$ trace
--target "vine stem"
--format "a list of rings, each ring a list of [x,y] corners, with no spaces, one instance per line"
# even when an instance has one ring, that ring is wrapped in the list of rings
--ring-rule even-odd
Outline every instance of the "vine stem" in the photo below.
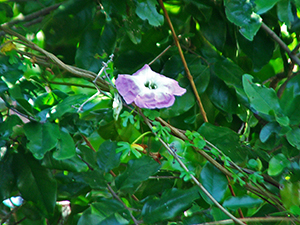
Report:
[[[114,198],[116,198],[124,207],[129,212],[130,216],[132,219],[135,225],[138,225],[139,223],[136,219],[132,214],[130,210],[127,206],[114,191],[108,183],[107,185],[109,191],[110,191]]]
[[[202,103],[192,76],[186,62],[183,52],[176,34],[174,28],[170,19],[167,11],[165,8],[162,0],[159,0],[160,5],[164,13],[166,19],[168,23],[172,33],[174,40],[179,52],[179,54],[183,63],[187,76],[188,79],[191,85],[192,89],[194,93],[202,115],[204,122],[208,122],[207,116]]]
[[[19,38],[22,41],[26,43],[24,44],[32,49],[37,51],[43,54],[53,61],[55,64],[61,67],[70,73],[75,75],[79,77],[84,77],[90,79],[92,82],[97,76],[97,74],[93,73],[93,72],[81,69],[78,69],[64,63],[54,55],[39,47],[39,46],[28,40],[25,37],[10,29],[7,26],[1,25],[0,30],[2,30],[6,33]],[[97,83],[103,91],[109,91],[109,84],[101,78],[99,78],[98,80],[97,78]]]
[[[147,135],[153,132],[150,131],[148,131],[144,133],[139,136],[136,140],[131,143],[134,144],[142,138]]]
[[[228,216],[235,222],[238,224],[245,225],[244,223],[234,216],[229,212],[220,204],[214,198],[196,178],[191,174],[189,170],[186,166],[180,159],[173,151],[165,141],[160,138],[157,138],[168,151],[170,155],[172,155],[175,159],[186,172],[190,175],[192,179],[196,184],[209,198],[218,208]],[[148,127],[152,130],[152,126],[153,127],[149,121],[140,110],[139,111]],[[156,133],[153,133],[153,134],[157,136]]]
[[[289,56],[294,63],[299,65],[300,67],[300,60],[288,47],[278,36],[275,32],[268,27],[265,23],[262,23],[261,28],[267,32],[280,46],[284,51],[286,51]]]
[[[282,217],[255,217],[253,218],[246,218],[240,219],[241,221],[246,222],[252,223],[263,222],[279,222],[284,221],[289,222],[287,221],[293,222],[293,220],[292,218]],[[229,219],[225,220],[217,221],[213,222],[209,222],[198,224],[196,225],[220,225],[231,224],[233,223],[232,219]]]

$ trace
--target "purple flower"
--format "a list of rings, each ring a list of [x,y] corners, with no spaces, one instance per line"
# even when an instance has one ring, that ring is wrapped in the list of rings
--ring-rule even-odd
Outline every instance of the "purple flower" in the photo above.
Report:
[[[147,63],[144,67],[132,75],[128,75],[120,74],[116,80],[115,83],[117,89],[124,99],[128,105],[134,102],[139,108],[150,108],[148,109],[171,107],[174,103],[175,99],[174,95],[179,96],[183,95],[186,91],[185,89],[180,87],[177,81],[152,71]]]

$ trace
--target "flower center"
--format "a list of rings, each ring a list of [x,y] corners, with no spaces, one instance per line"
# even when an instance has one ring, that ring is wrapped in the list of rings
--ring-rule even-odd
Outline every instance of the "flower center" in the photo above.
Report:
[[[144,86],[150,89],[156,89],[157,87],[157,85],[151,81],[147,81],[144,85],[146,85]]]

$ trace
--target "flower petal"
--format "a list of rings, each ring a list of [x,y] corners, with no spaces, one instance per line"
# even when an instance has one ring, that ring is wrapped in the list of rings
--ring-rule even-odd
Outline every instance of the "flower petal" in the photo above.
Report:
[[[174,95],[179,96],[183,95],[186,91],[185,89],[180,87],[177,81],[170,78],[164,76],[151,70],[151,68],[146,64],[139,70],[132,75],[125,75],[123,74],[119,75],[115,83],[117,88],[119,92],[123,97],[127,104],[131,104],[133,101],[139,108],[148,108],[152,109],[157,108],[163,108],[173,106],[175,99]]]
[[[131,77],[130,75],[119,75],[115,82],[116,87],[119,92],[122,96],[126,102],[127,104],[131,104],[135,99],[137,94],[140,92],[140,88],[139,88]]]

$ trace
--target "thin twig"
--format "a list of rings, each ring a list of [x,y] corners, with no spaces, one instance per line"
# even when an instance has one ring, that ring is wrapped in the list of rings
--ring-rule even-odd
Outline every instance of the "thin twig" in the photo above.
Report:
[[[113,190],[110,186],[111,185],[107,184],[108,190],[110,191],[114,198],[115,198],[123,205],[126,210],[128,210],[129,213],[134,223],[134,224],[138,225],[139,223],[136,219],[132,214],[130,210],[126,205]]]
[[[163,10],[165,17],[168,23],[172,33],[175,43],[177,47],[186,72],[188,80],[189,80],[193,91],[200,109],[204,122],[208,122],[207,116],[203,106],[199,95],[195,84],[192,76],[187,65],[185,58],[176,34],[171,21],[168,14],[166,9],[165,8],[162,0],[159,0],[160,5]]]
[[[90,79],[92,82],[97,76],[97,74],[93,73],[93,72],[81,69],[75,69],[75,68],[64,63],[54,55],[41,48],[32,42],[28,40],[23,36],[5,26],[1,25],[0,29],[9,34],[18,38],[27,44],[27,46],[34,50],[38,51],[42,53],[50,59],[56,64],[64,69],[69,72],[75,75],[80,77],[84,77]],[[109,85],[107,82],[102,79],[97,79],[97,85],[99,85],[100,89],[104,91],[109,91]]]
[[[285,217],[255,217],[251,218],[244,218],[240,219],[240,221],[252,223],[259,223],[257,222],[270,223],[286,221],[288,222],[288,221],[292,222],[295,221],[291,218]],[[226,219],[228,220],[224,220],[212,222],[207,222],[199,224],[194,224],[197,225],[217,225],[232,224],[234,221],[231,219]]]
[[[62,3],[57,3],[57,4],[50,6],[46,8],[44,8],[38,11],[28,15],[22,18],[20,18],[14,19],[8,22],[3,24],[3,26],[10,26],[10,27],[18,23],[32,20],[42,16],[44,16],[48,14],[52,11],[58,8]]]
[[[218,208],[228,216],[235,222],[239,224],[244,225],[244,223],[242,222],[230,213],[220,204],[214,198],[205,188],[190,172],[188,168],[186,166],[177,155],[169,146],[168,144],[164,142],[161,138],[158,138],[158,139],[167,150],[168,150],[169,154],[173,156],[174,158],[187,173],[190,174],[190,175],[192,179],[196,184],[209,198]],[[152,126],[149,121],[140,110],[140,114],[141,114],[145,122],[152,131]],[[155,132],[154,135],[156,135]]]
[[[284,42],[280,39],[276,33],[272,30],[264,23],[262,23],[261,28],[267,32],[280,46],[284,51],[286,51],[289,56],[294,63],[300,66],[300,61],[298,57],[294,54],[293,53]]]
[[[170,46],[167,46],[167,48],[163,50],[160,54],[151,61],[148,65],[151,65],[153,63],[159,58],[172,47],[172,45],[168,45]]]

